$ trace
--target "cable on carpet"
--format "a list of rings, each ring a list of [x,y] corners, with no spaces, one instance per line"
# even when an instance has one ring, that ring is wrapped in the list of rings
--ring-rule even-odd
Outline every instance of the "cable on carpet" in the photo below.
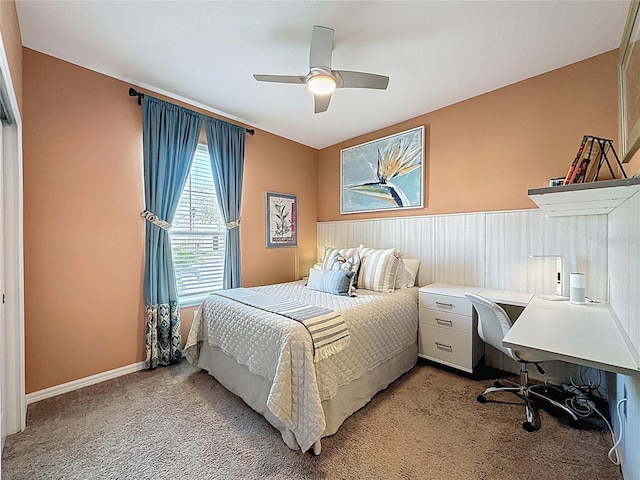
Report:
[[[624,427],[622,419],[621,405],[628,400],[626,398],[619,400],[616,407],[619,423],[619,438],[616,440],[614,431],[608,419],[597,409],[595,404],[588,395],[590,394],[600,399],[605,400],[599,389],[602,379],[600,370],[599,375],[598,384],[594,386],[593,382],[585,383],[582,377],[582,368],[579,376],[584,385],[577,385],[570,376],[570,385],[563,384],[562,389],[566,392],[574,395],[566,399],[564,403],[580,417],[585,418],[595,413],[603,419],[611,434],[613,445],[607,454],[607,456],[612,463],[616,465],[620,465],[620,460],[617,449],[623,437],[623,431]]]

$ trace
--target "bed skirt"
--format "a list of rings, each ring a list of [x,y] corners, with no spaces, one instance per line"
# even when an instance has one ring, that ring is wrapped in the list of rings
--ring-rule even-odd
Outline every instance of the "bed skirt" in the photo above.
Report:
[[[361,377],[339,388],[335,396],[322,402],[325,415],[326,427],[322,437],[333,435],[348,417],[369,402],[376,393],[384,389],[391,383],[414,366],[417,361],[417,342],[384,363],[378,366]],[[202,342],[198,365],[210,373],[223,386],[241,398],[254,410],[264,416],[267,421],[281,432],[285,444],[291,449],[300,450],[292,432],[268,410],[266,403],[271,387],[270,381],[249,371],[247,367],[238,363],[230,356],[224,353],[221,349]],[[320,455],[321,444],[319,439],[313,446],[313,454]]]

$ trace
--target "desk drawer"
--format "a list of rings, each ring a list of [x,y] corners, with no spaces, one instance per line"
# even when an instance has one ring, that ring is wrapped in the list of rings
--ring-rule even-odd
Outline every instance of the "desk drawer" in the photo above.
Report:
[[[471,335],[421,323],[419,330],[419,353],[422,357],[472,373],[475,364],[473,352],[473,337]]]
[[[434,310],[470,316],[472,315],[472,306],[469,300],[465,297],[459,297],[435,294],[427,292],[419,292],[419,303],[421,307],[428,308]]]
[[[462,315],[452,313],[444,311],[438,311],[424,308],[420,308],[419,315],[420,323],[428,325],[440,327],[446,329],[471,334],[476,327],[472,316]]]

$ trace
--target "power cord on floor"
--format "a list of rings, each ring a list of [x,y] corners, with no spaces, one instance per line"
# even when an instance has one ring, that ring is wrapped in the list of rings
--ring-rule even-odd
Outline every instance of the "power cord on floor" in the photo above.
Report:
[[[622,403],[628,402],[626,398],[624,398],[618,401],[616,408],[618,414],[619,426],[619,437],[616,441],[615,436],[611,427],[607,422],[611,431],[612,437],[614,444],[608,453],[608,457],[612,463],[616,465],[620,465],[620,460],[618,455],[617,448],[621,441],[623,437],[623,431],[624,425],[622,421],[622,414],[621,407]],[[606,420],[599,411],[595,410],[602,418]],[[612,452],[615,453],[615,461],[612,457]]]
[[[565,404],[580,417],[585,418],[595,413],[603,419],[609,429],[612,437],[613,445],[609,451],[607,456],[612,463],[616,465],[620,465],[620,459],[617,450],[617,448],[621,441],[623,436],[623,427],[621,405],[628,400],[626,398],[619,400],[616,406],[616,410],[618,414],[619,426],[619,438],[616,440],[614,431],[609,421],[596,407],[595,403],[586,394],[592,390],[599,391],[591,385],[587,385],[580,387],[571,381],[571,385],[565,384],[561,385],[563,390],[573,395],[565,400]],[[586,389],[586,393],[583,389]]]

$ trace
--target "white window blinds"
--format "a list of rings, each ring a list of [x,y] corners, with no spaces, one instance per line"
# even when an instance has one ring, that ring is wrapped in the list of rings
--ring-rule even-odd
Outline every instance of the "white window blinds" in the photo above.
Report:
[[[205,295],[214,290],[222,289],[226,227],[222,219],[215,191],[207,146],[199,143],[195,156],[170,232],[177,289],[181,301]]]

